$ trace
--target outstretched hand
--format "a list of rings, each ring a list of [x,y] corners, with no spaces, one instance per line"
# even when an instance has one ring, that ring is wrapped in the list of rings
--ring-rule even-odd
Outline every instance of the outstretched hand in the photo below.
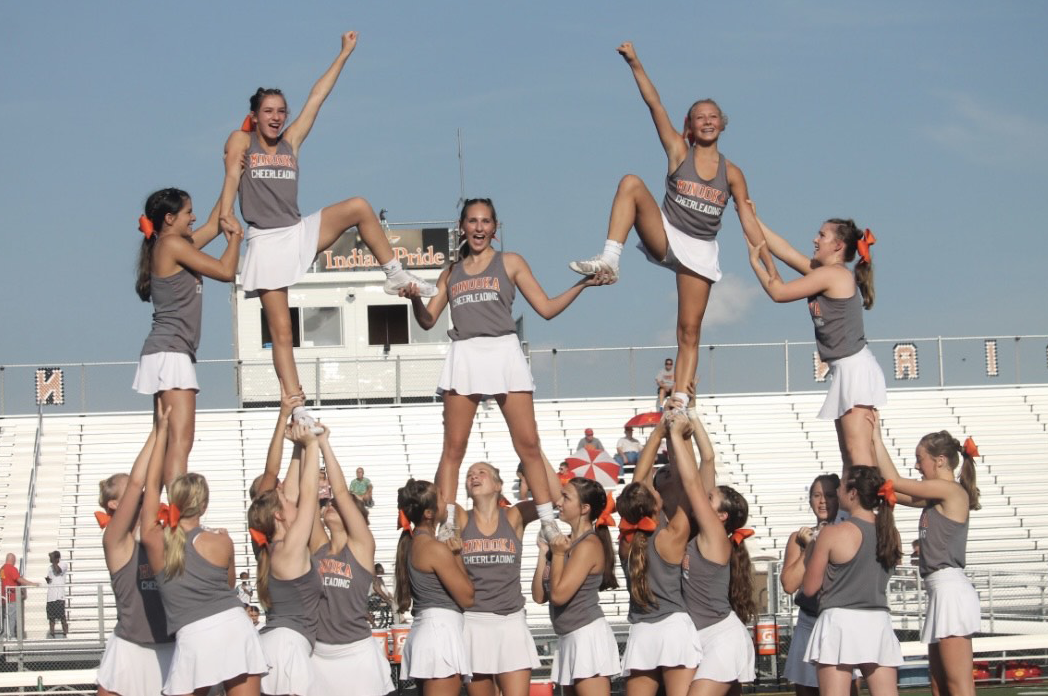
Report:
[[[290,426],[288,436],[291,441],[302,446],[306,446],[311,443],[316,441],[317,437],[312,431],[312,427],[302,422],[297,422]]]
[[[220,228],[225,237],[228,245],[238,244],[244,239],[244,231],[238,219],[234,215],[226,213],[220,216],[219,221]]]
[[[342,52],[348,56],[352,53],[356,46],[358,37],[358,33],[355,31],[348,31],[342,35]]]
[[[623,42],[616,50],[624,58],[628,64],[632,66],[637,60],[636,52],[632,43],[633,42]]]
[[[399,297],[410,299],[421,299],[421,291],[416,283],[410,283],[405,286],[401,287],[398,293]]]

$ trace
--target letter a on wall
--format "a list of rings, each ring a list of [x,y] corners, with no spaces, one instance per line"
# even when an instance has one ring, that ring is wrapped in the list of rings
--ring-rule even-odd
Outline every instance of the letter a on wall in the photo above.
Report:
[[[911,343],[901,343],[895,345],[893,349],[894,377],[897,380],[917,380],[919,377],[918,364],[918,353],[916,345]]]
[[[63,373],[61,368],[37,368],[36,373],[36,405],[64,405]]]

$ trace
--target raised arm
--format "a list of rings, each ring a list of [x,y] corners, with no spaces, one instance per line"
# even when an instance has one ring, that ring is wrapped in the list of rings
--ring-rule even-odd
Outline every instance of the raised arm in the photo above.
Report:
[[[118,546],[131,542],[131,533],[137,520],[137,514],[145,483],[146,476],[152,457],[159,430],[164,430],[163,437],[166,443],[168,419],[171,407],[158,411],[159,418],[152,427],[148,437],[133,464],[124,490],[119,500],[117,508],[104,530],[102,540],[107,556]]]
[[[303,405],[304,400],[300,394],[289,395],[282,394],[276,425],[268,447],[265,467],[254,494],[258,495],[277,487],[282,461],[285,437],[288,421],[295,407]]]
[[[283,546],[290,553],[296,553],[304,549],[308,558],[308,544],[318,506],[319,468],[319,444],[309,425],[298,423],[292,427],[292,438],[302,451],[302,457],[296,517],[288,529]]]
[[[661,143],[671,164],[670,169],[675,169],[687,154],[688,147],[682,134],[675,129],[654,85],[648,76],[639,59],[631,42],[624,42],[616,50],[625,60],[630,67],[640,93],[649,110]]]
[[[571,543],[565,536],[559,536],[551,542],[552,557],[551,562],[549,601],[559,606],[568,602],[577,592],[590,573],[604,566],[603,550],[599,541],[594,537],[589,537],[576,545],[569,558],[565,561],[567,552],[571,547]]]
[[[814,547],[805,562],[805,569],[801,589],[804,594],[810,597],[817,597],[821,589],[829,559],[830,548],[840,531],[835,524],[823,528],[815,542]]]
[[[219,216],[234,217],[233,207],[236,198],[244,168],[244,158],[249,147],[253,134],[238,130],[230,134],[225,145],[223,158],[225,175],[223,181],[223,185],[218,204]]]
[[[297,153],[299,147],[308,135],[314,123],[320,108],[332,90],[347,60],[355,48],[358,36],[356,31],[350,31],[343,34],[341,39],[342,43],[340,52],[331,65],[314,85],[299,115],[284,132],[284,137],[292,147],[293,151]]]
[[[716,485],[716,453],[711,440],[705,428],[701,418],[694,407],[694,396],[692,396],[692,402],[687,412],[688,420],[692,429],[692,437],[699,454],[699,463],[698,472],[700,483],[705,491],[711,491]],[[693,391],[693,387],[688,391]]]
[[[665,418],[654,427],[645,444],[638,456],[632,478],[632,482],[643,482],[650,487],[652,486],[653,470],[659,447],[661,442],[666,435]]]
[[[780,578],[780,584],[783,590],[788,593],[794,593],[801,587],[806,566],[805,557],[812,540],[812,528],[804,527],[790,535],[786,547]]]
[[[447,268],[441,273],[436,284],[437,294],[430,298],[428,303],[423,304],[418,286],[412,283],[398,292],[400,296],[410,299],[414,317],[421,328],[428,331],[435,326],[440,315],[448,304],[448,292],[447,283],[451,268]]]
[[[670,424],[670,441],[677,464],[678,476],[692,506],[693,513],[699,526],[699,536],[696,542],[705,557],[714,562],[722,563],[727,561],[731,552],[730,542],[718,514],[710,502],[709,494],[712,489],[708,490],[704,487],[691,444],[690,434],[691,424],[678,416]]]
[[[338,512],[347,531],[350,547],[359,562],[369,568],[374,565],[375,545],[374,537],[364,517],[349,491],[344,474],[331,446],[327,427],[323,425],[324,431],[318,438],[322,455],[323,455],[333,498]]]
[[[607,284],[607,279],[601,274],[585,277],[556,297],[550,299],[535,278],[528,264],[520,255],[513,253],[504,253],[503,257],[507,274],[528,302],[539,315],[548,320],[560,314],[573,302],[586,287]]]
[[[457,537],[452,537],[445,542],[431,540],[419,552],[424,554],[423,565],[428,565],[436,575],[453,600],[463,609],[467,609],[473,606],[475,594],[473,584],[468,575],[462,557],[462,540]]]
[[[167,436],[165,431],[158,430],[155,444],[150,456],[144,485],[142,505],[139,513],[141,541],[146,548],[148,560],[153,571],[158,572],[164,568],[165,562],[164,535],[163,528],[157,521],[159,509]],[[171,412],[169,407],[165,417]]]
[[[736,209],[743,232],[748,244],[759,248],[762,260],[769,271],[773,275],[777,275],[768,246],[761,246],[765,241],[761,225],[757,219],[752,206],[746,203],[749,199],[748,187],[741,169],[729,161],[726,166],[728,183],[732,196],[736,202]]]
[[[781,236],[770,229],[756,213],[756,207],[752,200],[736,199],[737,204],[741,207],[748,206],[752,211],[765,239],[769,251],[777,258],[802,275],[806,275],[812,271],[811,259],[798,251]]]
[[[180,265],[206,277],[223,282],[230,282],[234,279],[239,257],[240,243],[243,239],[243,231],[238,220],[234,217],[223,219],[223,233],[226,239],[227,246],[220,258],[216,258],[204,252],[191,241],[183,237],[164,235],[158,242],[160,250]]]
[[[218,235],[221,230],[220,226],[221,208],[221,194],[204,224],[196,228],[192,234],[192,243],[195,248],[201,249],[211,242]]]
[[[948,486],[951,482],[942,482],[945,486],[931,486],[925,487],[917,484],[941,483],[937,481],[915,481],[901,477],[891,458],[883,441],[881,426],[879,421],[873,425],[873,436],[876,459],[876,465],[883,478],[887,481],[892,481],[898,503],[911,507],[925,508],[929,501],[925,498],[944,498],[949,492]]]
[[[757,246],[749,245],[749,254],[750,264],[762,287],[771,299],[779,304],[807,298],[834,288],[843,280],[853,283],[850,272],[846,268],[831,266],[823,266],[815,269],[808,274],[786,283],[779,277],[774,263],[770,258],[764,259],[766,243],[762,242]],[[847,274],[848,279],[842,279],[841,273]]]

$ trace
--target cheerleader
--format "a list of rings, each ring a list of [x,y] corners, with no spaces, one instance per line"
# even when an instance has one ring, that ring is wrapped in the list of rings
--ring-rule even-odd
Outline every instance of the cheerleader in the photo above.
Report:
[[[928,646],[933,695],[973,696],[975,689],[972,668],[972,635],[980,629],[981,611],[978,595],[963,571],[970,511],[980,509],[979,491],[976,485],[975,457],[980,456],[974,441],[970,437],[962,444],[947,431],[929,433],[920,440],[916,448],[916,468],[921,475],[921,481],[901,478],[884,445],[878,429],[876,443],[879,471],[895,488],[900,504],[922,508],[919,525],[920,547],[919,571],[927,591],[927,609],[920,640]],[[955,472],[960,464],[959,478],[955,481]]]
[[[107,568],[110,574],[117,612],[117,624],[108,640],[100,662],[97,679],[99,696],[131,696],[160,693],[169,668],[174,647],[174,638],[168,632],[164,610],[145,548],[137,538],[139,519],[137,514],[148,467],[162,470],[171,408],[161,405],[151,433],[128,474],[115,474],[100,482],[99,504],[103,511],[94,513],[103,530],[102,542]]]
[[[853,464],[874,466],[873,429],[877,421],[877,411],[887,400],[884,376],[865,339],[862,312],[874,304],[873,268],[870,248],[876,240],[869,230],[860,230],[853,220],[833,218],[823,222],[814,240],[814,254],[808,259],[784,239],[760,223],[768,248],[774,255],[803,276],[787,283],[780,278],[771,259],[760,255],[763,245],[750,246],[750,263],[763,288],[775,302],[790,302],[806,298],[814,327],[816,344],[820,359],[829,364],[828,378],[830,385],[826,399],[819,413],[819,418],[834,421],[845,470]],[[847,267],[857,256],[858,260],[853,270]]]
[[[152,302],[154,310],[151,330],[143,345],[133,385],[135,391],[153,396],[155,415],[162,405],[170,407],[169,434],[163,480],[168,486],[178,470],[185,471],[194,438],[196,395],[199,390],[194,367],[201,331],[203,276],[228,283],[234,279],[243,232],[234,216],[223,218],[222,225],[227,245],[221,257],[216,259],[201,250],[219,234],[218,205],[205,224],[194,231],[195,216],[189,194],[178,189],[169,188],[153,192],[146,200],[144,213],[139,219],[139,228],[144,237],[140,245],[135,286],[136,292],[143,302]]]
[[[473,606],[475,593],[463,561],[461,539],[453,536],[442,543],[435,538],[436,527],[448,510],[438,487],[430,482],[410,479],[398,492],[398,508],[403,514],[405,527],[397,546],[395,594],[400,612],[412,611],[414,620],[403,647],[402,674],[421,683],[423,696],[457,696],[461,687],[461,678],[470,676],[470,665],[463,638],[463,610]]]
[[[623,675],[626,679],[626,696],[653,696],[662,681],[668,696],[685,696],[688,692],[701,656],[695,627],[686,609],[683,592],[681,565],[686,554],[690,533],[690,521],[684,506],[678,506],[671,517],[664,511],[661,498],[653,486],[653,464],[669,420],[671,427],[690,433],[691,428],[686,417],[674,414],[657,425],[639,456],[632,482],[624,488],[617,500],[617,509],[620,514],[621,543],[626,543],[624,564],[630,592],[629,623],[630,633],[623,659]],[[700,504],[698,498],[703,495],[693,460],[677,459],[678,471],[684,492],[693,507]]]
[[[839,508],[837,494],[841,479],[835,474],[825,474],[816,477],[809,488],[809,505],[815,516],[815,524],[811,527],[803,527],[790,535],[786,547],[780,578],[780,584],[785,592],[794,594],[794,602],[798,607],[798,618],[795,625],[784,671],[785,678],[794,684],[796,696],[818,696],[818,676],[814,665],[803,660],[813,626],[818,616],[818,600],[803,593],[800,589],[803,579],[807,554],[814,548],[813,542],[822,528],[836,519]]]
[[[540,448],[533,403],[534,381],[520,345],[511,309],[517,289],[542,318],[551,319],[566,309],[586,287],[605,283],[603,275],[588,277],[554,298],[549,298],[536,280],[527,262],[518,254],[497,252],[491,245],[499,222],[491,199],[466,199],[460,212],[459,229],[462,236],[462,258],[443,271],[438,280],[436,295],[423,306],[418,287],[411,285],[399,294],[411,298],[414,316],[421,327],[428,330],[435,326],[437,319],[450,302],[453,328],[448,333],[452,341],[438,386],[444,405],[444,443],[436,478],[445,499],[453,506],[457,491],[459,471],[467,446],[475,414],[482,397],[494,397],[502,410],[515,451],[519,457],[541,521],[543,535],[547,541],[559,534]],[[454,533],[455,518],[448,512],[449,533]]]
[[[156,522],[160,507],[161,467],[151,460],[146,480],[144,501],[140,513],[142,540],[159,588],[169,631],[174,632],[176,641],[169,672],[162,689],[164,696],[189,695],[222,683],[230,696],[258,696],[261,676],[269,669],[256,631],[235,592],[235,553],[232,540],[224,530],[209,531],[200,525],[200,519],[208,509],[209,491],[206,479],[197,473],[182,473],[169,486],[170,511],[167,528]]]
[[[323,589],[317,563],[311,556],[309,543],[318,509],[319,446],[311,426],[298,422],[291,427],[290,438],[303,450],[301,465],[292,464],[283,486],[259,495],[252,503],[248,511],[249,532],[253,540],[261,547],[258,555],[257,582],[258,597],[266,612],[266,624],[261,633],[262,646],[271,670],[262,678],[261,689],[263,694],[307,696],[313,683],[310,656],[316,639],[318,617]]]
[[[317,437],[331,489],[331,502],[321,511],[324,527],[314,526],[310,547],[323,584],[323,594],[317,625],[317,637],[310,662],[314,673],[310,696],[327,696],[338,693],[354,696],[383,696],[394,690],[387,657],[372,637],[368,607],[368,598],[376,576],[371,572],[374,567],[375,541],[359,501],[349,493],[344,474],[330,445],[329,430],[324,426],[324,431]],[[347,683],[346,676],[352,674],[352,679]]]
[[[558,641],[552,664],[551,679],[562,686],[566,693],[581,696],[609,696],[610,678],[621,671],[617,645],[612,631],[599,605],[598,591],[617,587],[613,569],[613,552],[607,526],[598,523],[607,504],[607,496],[602,486],[594,480],[575,477],[564,486],[559,504],[560,519],[571,526],[570,536],[557,535],[549,546],[539,538],[540,558],[532,583],[532,597],[539,604],[549,602],[551,619]]]
[[[805,568],[802,590],[806,595],[819,597],[819,616],[813,628],[804,659],[817,665],[820,695],[825,696],[846,696],[851,686],[853,668],[859,668],[872,696],[897,696],[897,666],[903,663],[899,641],[894,633],[885,591],[892,571],[902,557],[901,547],[893,516],[895,496],[891,482],[886,482],[874,467],[854,466],[847,471],[838,491],[839,506],[851,515],[847,520],[824,528],[819,534]]]

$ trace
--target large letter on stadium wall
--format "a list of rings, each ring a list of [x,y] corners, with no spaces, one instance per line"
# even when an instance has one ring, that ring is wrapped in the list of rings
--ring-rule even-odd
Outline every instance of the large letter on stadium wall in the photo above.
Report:
[[[895,345],[893,349],[894,375],[896,380],[904,380],[902,379],[914,380],[918,379],[918,353],[916,345],[911,343],[901,343]]]
[[[996,340],[984,340],[985,352],[985,364],[987,376],[996,377],[999,375],[998,369],[997,344]]]
[[[816,382],[825,382],[829,368],[827,364],[821,360],[817,350],[813,352],[813,357],[814,377]]]
[[[64,405],[63,373],[61,368],[37,368],[36,373],[36,405]]]

